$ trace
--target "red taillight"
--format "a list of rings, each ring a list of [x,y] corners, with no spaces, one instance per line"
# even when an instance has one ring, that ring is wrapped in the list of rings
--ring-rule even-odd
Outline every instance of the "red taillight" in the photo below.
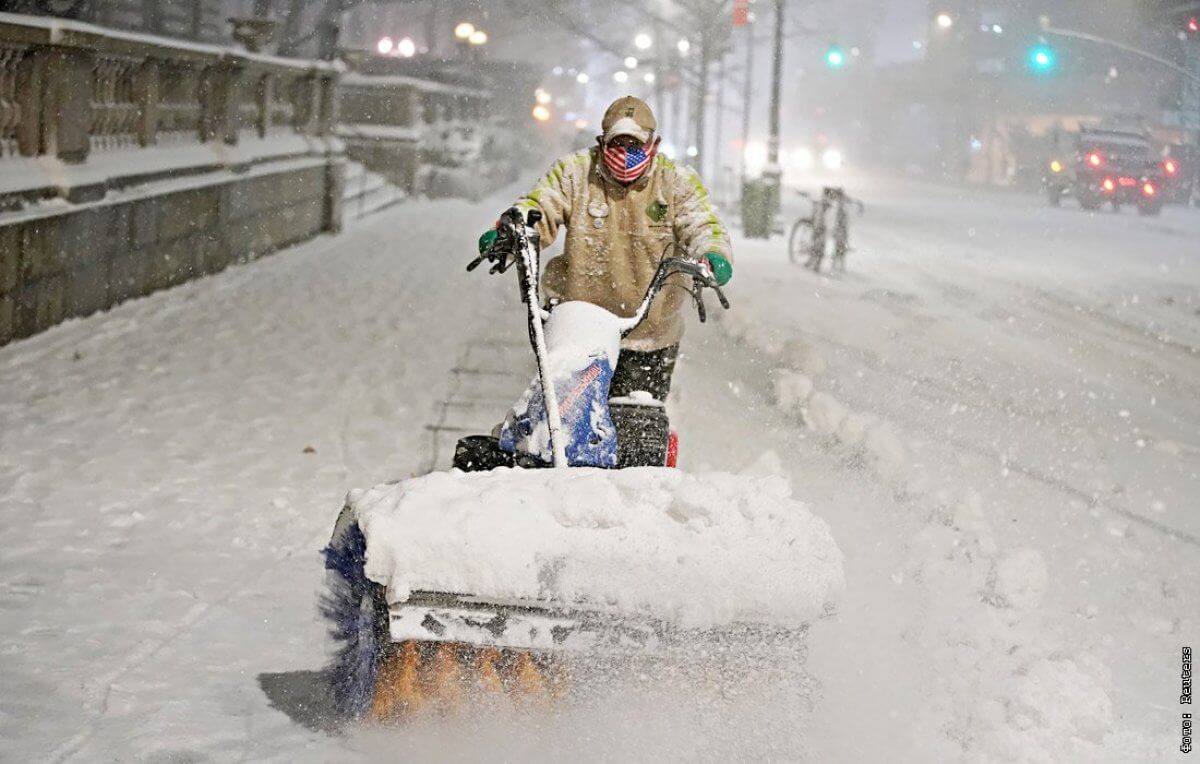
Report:
[[[1118,182],[1121,187],[1131,187],[1137,185],[1137,179],[1130,177],[1120,177]]]
[[[1102,185],[1103,189],[1107,192],[1111,192],[1115,190],[1116,183],[1110,178],[1104,178]]]
[[[677,467],[678,455],[678,436],[676,432],[672,430],[669,434],[666,459],[666,466],[672,468]]]
[[[1087,163],[1093,167],[1100,167],[1103,163],[1103,158],[1101,154],[1097,152],[1092,152],[1087,155]]]
[[[1178,165],[1172,160],[1167,159],[1163,164],[1164,170],[1168,175],[1175,175],[1178,171]]]
[[[1150,182],[1146,182],[1142,188],[1144,195],[1148,197],[1153,197],[1156,193],[1156,189],[1154,185]]]

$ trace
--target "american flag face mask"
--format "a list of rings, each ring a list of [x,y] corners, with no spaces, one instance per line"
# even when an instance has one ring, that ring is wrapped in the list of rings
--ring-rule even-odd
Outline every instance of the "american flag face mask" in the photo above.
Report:
[[[627,149],[606,144],[602,148],[604,163],[612,177],[619,182],[626,184],[631,183],[639,178],[650,166],[657,152],[660,138],[656,138],[648,144],[643,146],[637,146]]]

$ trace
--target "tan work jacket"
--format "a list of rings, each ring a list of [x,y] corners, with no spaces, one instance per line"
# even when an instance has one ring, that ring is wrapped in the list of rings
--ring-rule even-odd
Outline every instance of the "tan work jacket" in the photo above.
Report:
[[[515,204],[524,211],[537,207],[544,215],[539,227],[543,250],[551,245],[563,225],[567,227],[564,253],[548,262],[542,280],[544,294],[566,300],[585,300],[623,316],[633,315],[662,258],[674,255],[698,259],[708,252],[717,253],[732,261],[730,241],[697,174],[691,168],[679,166],[665,156],[657,155],[650,170],[628,187],[608,176],[596,147],[573,153],[555,163],[535,187]],[[686,276],[676,275],[680,289],[668,285],[659,295],[646,320],[622,342],[622,348],[643,351],[655,350],[678,343],[684,328],[682,309],[689,302]]]

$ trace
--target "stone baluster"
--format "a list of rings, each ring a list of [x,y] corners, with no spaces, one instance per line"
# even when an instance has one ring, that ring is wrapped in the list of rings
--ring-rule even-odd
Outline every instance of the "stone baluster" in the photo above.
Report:
[[[239,110],[241,95],[243,69],[240,64],[229,61],[223,61],[206,69],[202,79],[202,90],[204,102],[203,123],[203,140],[221,141],[232,145],[238,142]]]
[[[322,82],[316,75],[310,74],[294,82],[291,93],[291,98],[293,106],[292,119],[292,126],[297,133],[310,134],[318,131],[317,122],[321,106],[320,101]]]
[[[134,101],[136,105],[136,136],[138,144],[143,147],[155,144],[157,140],[158,118],[158,107],[160,100],[160,67],[156,61],[146,61],[137,70],[134,81]]]
[[[250,118],[250,125],[254,130],[259,138],[265,137],[271,124],[271,108],[273,99],[274,77],[267,72],[256,77],[253,82],[253,98],[251,102],[253,106],[253,112],[248,114]]]
[[[17,137],[23,117],[23,110],[18,95],[19,70],[27,54],[24,48],[0,46],[0,158],[11,156],[18,152],[18,144]]]
[[[315,127],[315,132],[320,135],[327,136],[331,134],[338,120],[337,77],[328,75],[316,77],[319,84],[316,96],[319,100],[317,111],[317,123]]]
[[[14,70],[15,75],[13,97],[16,108],[16,124],[12,136],[15,141],[18,153],[23,156],[34,156],[42,152],[43,96],[43,77],[46,57],[37,55],[28,50],[16,63]]]
[[[80,48],[61,48],[39,50],[39,55],[45,57],[45,104],[41,141],[43,151],[68,163],[81,163],[87,160],[91,147],[90,132],[93,88],[96,55],[94,51]]]

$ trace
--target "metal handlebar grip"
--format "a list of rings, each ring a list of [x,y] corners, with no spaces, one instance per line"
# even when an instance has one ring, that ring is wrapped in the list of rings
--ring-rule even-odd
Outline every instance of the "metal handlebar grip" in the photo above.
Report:
[[[712,287],[716,293],[718,297],[719,301],[724,309],[729,309],[730,304],[719,285],[714,284]]]

